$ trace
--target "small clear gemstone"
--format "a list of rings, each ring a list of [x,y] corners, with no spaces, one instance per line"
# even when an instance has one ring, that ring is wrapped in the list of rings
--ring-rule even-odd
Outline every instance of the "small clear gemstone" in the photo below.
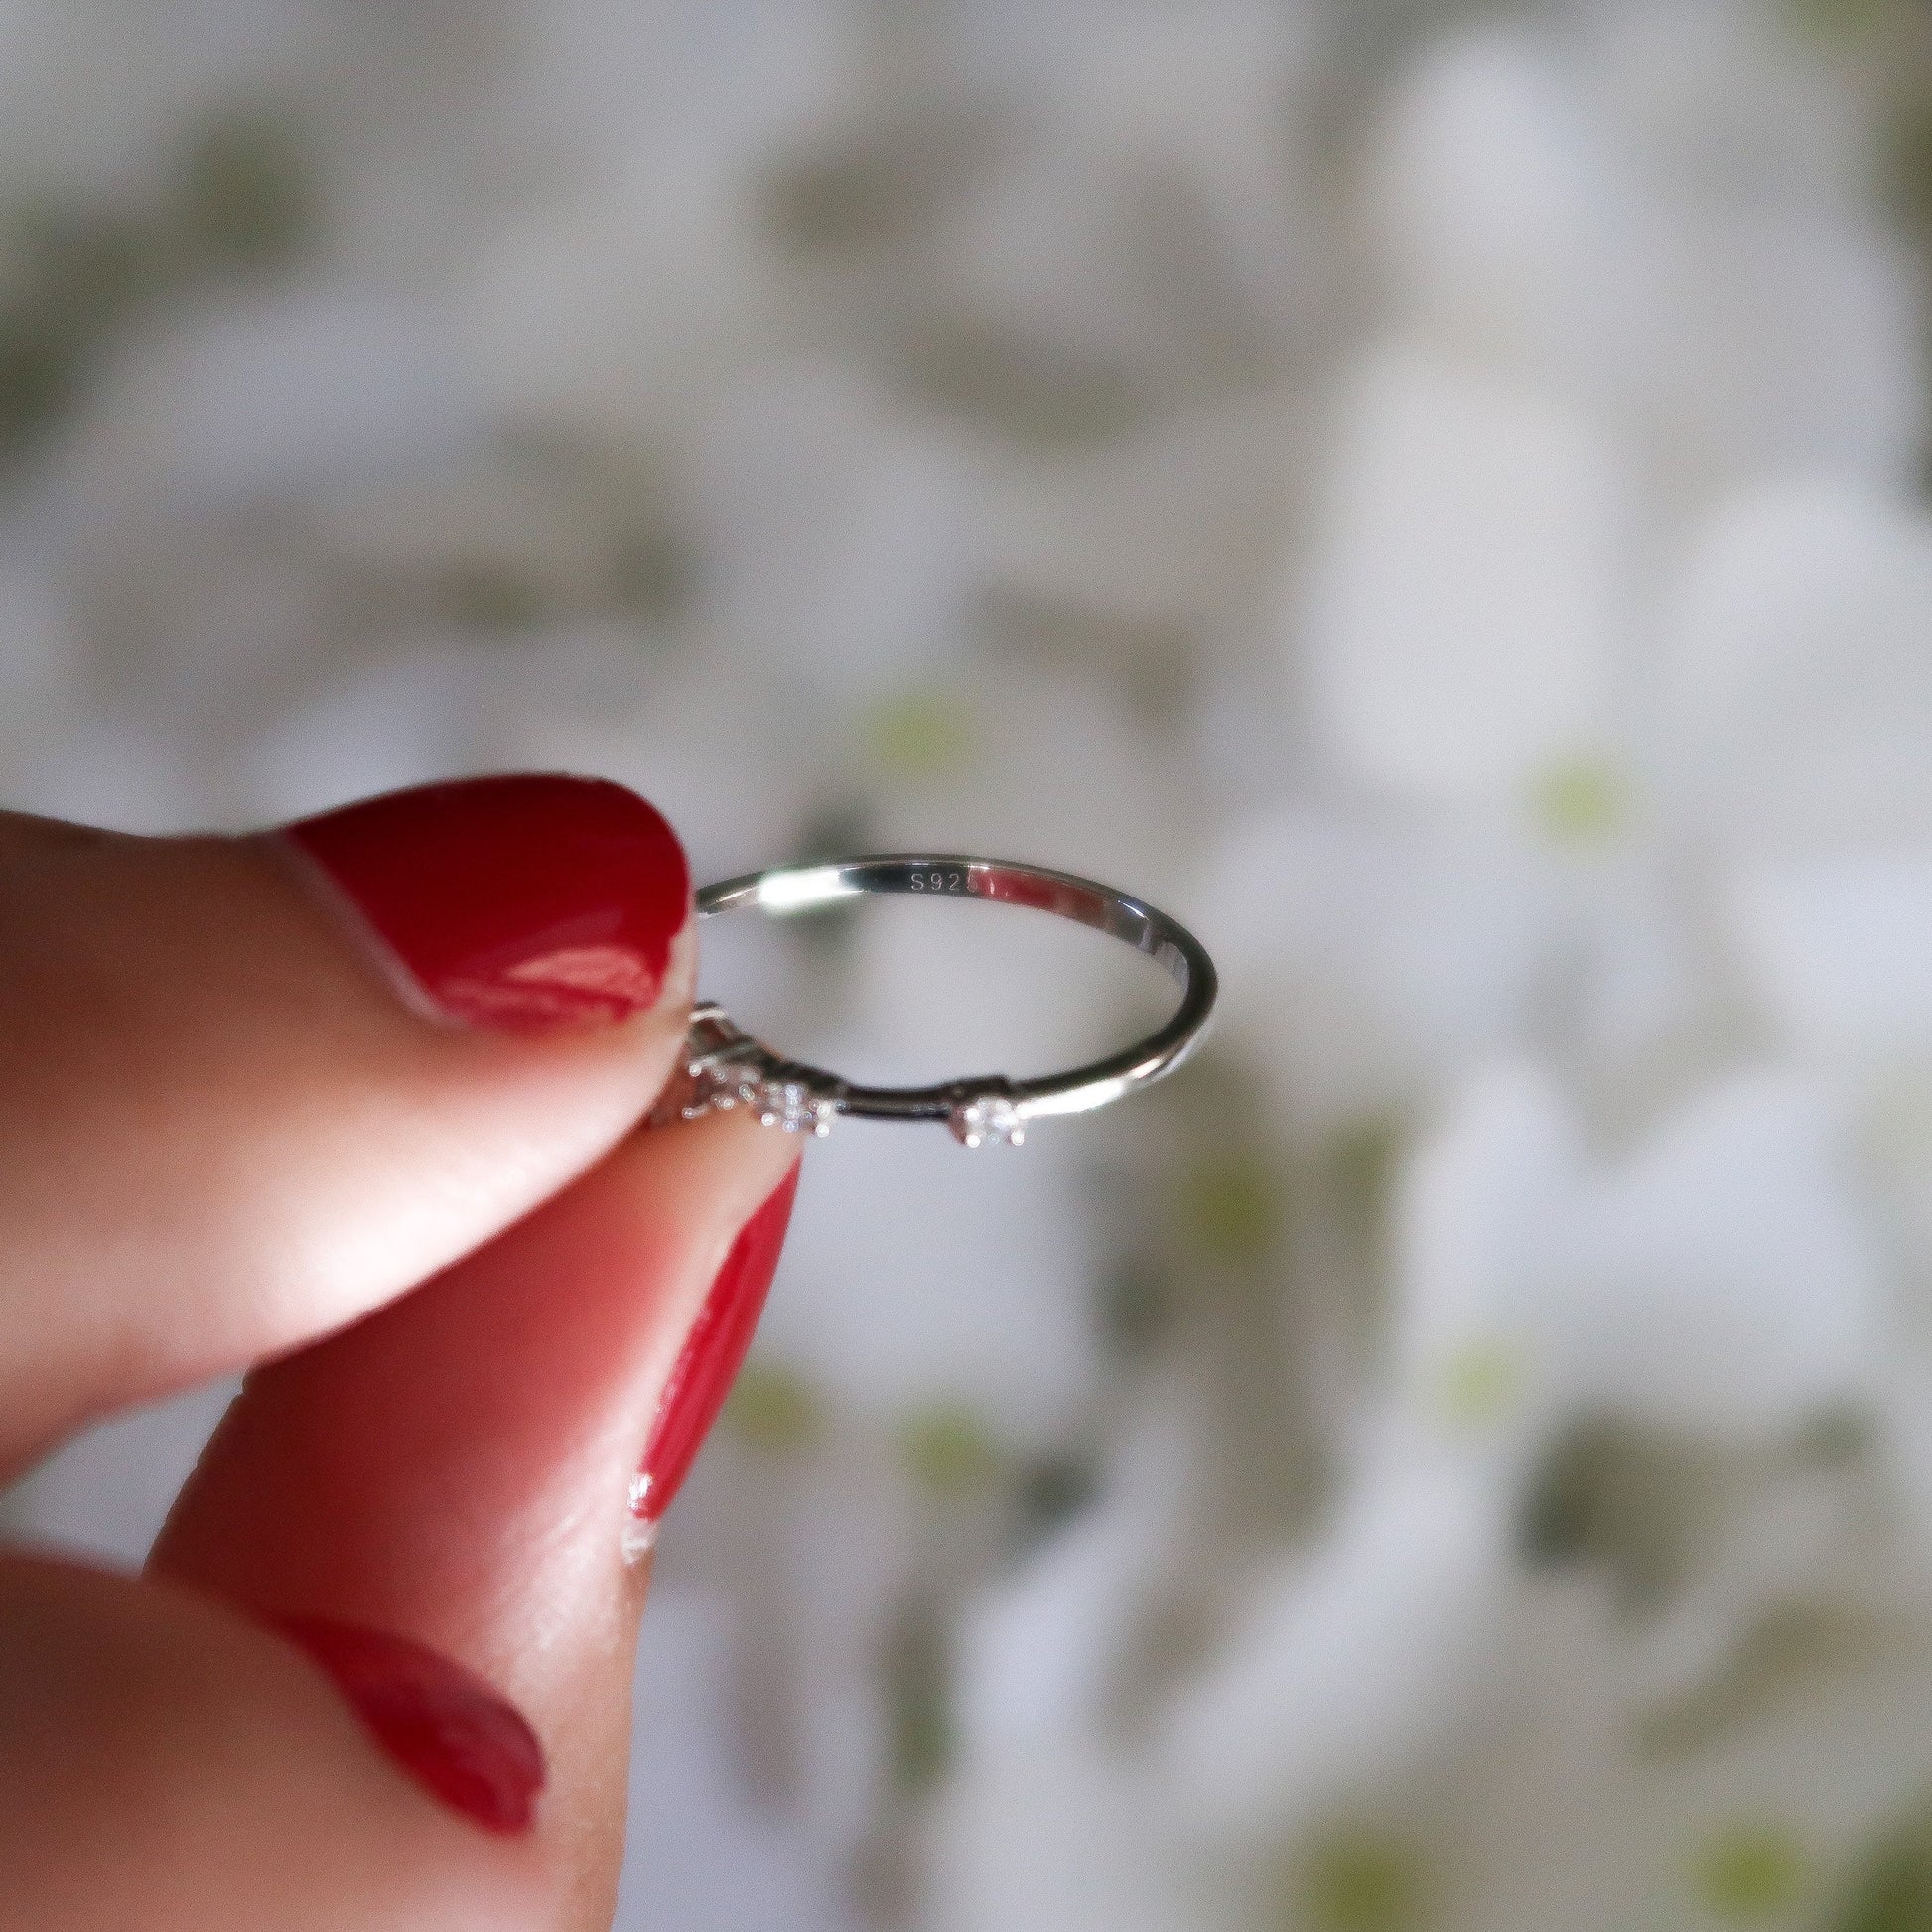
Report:
[[[760,1097],[760,1085],[756,1072],[741,1061],[730,1059],[703,1061],[693,1070],[697,1089],[693,1098],[699,1112],[708,1107],[730,1110],[741,1104],[753,1104]]]
[[[1024,1145],[1024,1123],[1014,1102],[1003,1095],[990,1095],[955,1104],[949,1116],[949,1127],[955,1139],[969,1149],[984,1145],[1019,1146]]]
[[[801,1080],[771,1081],[761,1089],[761,1123],[780,1127],[787,1132],[810,1132],[821,1137],[829,1132],[831,1121],[837,1110],[834,1102],[816,1094]]]

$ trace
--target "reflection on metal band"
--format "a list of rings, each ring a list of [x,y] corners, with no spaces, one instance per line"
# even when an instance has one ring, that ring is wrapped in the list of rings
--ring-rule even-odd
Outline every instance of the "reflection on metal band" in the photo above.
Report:
[[[743,1106],[783,1130],[824,1135],[841,1113],[876,1119],[944,1121],[965,1146],[1021,1145],[1029,1119],[1097,1109],[1176,1068],[1201,1041],[1213,1009],[1218,984],[1211,960],[1188,930],[1154,907],[1102,884],[1045,868],[956,855],[901,854],[770,869],[706,887],[697,899],[701,919],[748,906],[781,917],[810,912],[863,896],[975,897],[1044,912],[1103,932],[1154,958],[1183,990],[1179,1007],[1161,1029],[1115,1054],[1059,1074],[1022,1080],[990,1073],[923,1087],[869,1087],[779,1055],[735,1026],[716,1003],[704,1003],[695,1012],[683,1077],[659,1108],[659,1119]]]

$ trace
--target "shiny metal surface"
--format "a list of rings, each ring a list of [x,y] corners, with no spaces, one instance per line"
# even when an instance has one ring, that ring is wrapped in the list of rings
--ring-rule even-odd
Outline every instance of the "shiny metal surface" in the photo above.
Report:
[[[848,1082],[822,1069],[784,1059],[738,1029],[715,1003],[702,1004],[694,1016],[688,1071],[692,1086],[679,1111],[687,1117],[716,1107],[753,1106],[769,1125],[823,1134],[840,1113],[875,1119],[945,1122],[964,1145],[1021,1144],[1026,1124],[1036,1118],[1089,1111],[1161,1077],[1181,1063],[1204,1036],[1217,995],[1216,969],[1203,948],[1184,927],[1139,898],[1087,879],[1023,863],[938,854],[896,854],[775,868],[707,886],[697,897],[701,919],[748,907],[775,916],[794,916],[871,895],[980,899],[1037,910],[1100,930],[1154,958],[1181,988],[1180,1006],[1160,1029],[1114,1054],[1058,1074],[1023,1080],[992,1072],[920,1087],[881,1087]]]

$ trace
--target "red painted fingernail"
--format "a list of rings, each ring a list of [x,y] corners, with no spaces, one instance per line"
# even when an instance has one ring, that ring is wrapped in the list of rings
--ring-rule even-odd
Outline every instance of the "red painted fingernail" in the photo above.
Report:
[[[336,1619],[278,1616],[271,1625],[302,1649],[334,1682],[380,1747],[411,1777],[434,1796],[491,1833],[508,1836],[528,1831],[547,1774],[542,1746],[525,1719],[480,1677],[436,1651],[399,1635]]]
[[[614,782],[557,775],[509,775],[436,784],[362,801],[287,827],[283,835],[351,901],[416,991],[444,1015],[481,1027],[532,1032],[570,1023],[620,1020],[654,1004],[661,990],[673,942],[690,912],[690,878],[683,851],[667,822],[643,799]]]
[[[654,1527],[674,1500],[741,1367],[767,1296],[787,1230],[799,1177],[799,1164],[795,1163],[786,1177],[744,1226],[727,1255],[663,1392],[631,1493],[631,1515],[640,1522]]]

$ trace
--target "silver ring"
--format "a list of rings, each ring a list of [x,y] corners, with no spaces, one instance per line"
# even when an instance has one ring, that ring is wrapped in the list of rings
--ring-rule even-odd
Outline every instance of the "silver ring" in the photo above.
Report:
[[[696,900],[700,919],[749,906],[779,917],[821,909],[868,894],[978,898],[1040,910],[1108,933],[1157,960],[1183,989],[1179,1009],[1155,1033],[1114,1054],[1063,1073],[1022,1081],[990,1073],[922,1087],[869,1087],[779,1055],[736,1026],[716,1002],[701,1001],[694,1010],[681,1089],[660,1106],[659,1117],[693,1118],[713,1110],[746,1107],[768,1126],[824,1136],[840,1114],[893,1121],[943,1121],[963,1146],[1021,1145],[1029,1121],[1096,1109],[1174,1070],[1201,1041],[1216,999],[1217,973],[1200,943],[1176,921],[1128,894],[1075,876],[1032,865],[957,856],[886,855],[777,867],[705,887]]]

